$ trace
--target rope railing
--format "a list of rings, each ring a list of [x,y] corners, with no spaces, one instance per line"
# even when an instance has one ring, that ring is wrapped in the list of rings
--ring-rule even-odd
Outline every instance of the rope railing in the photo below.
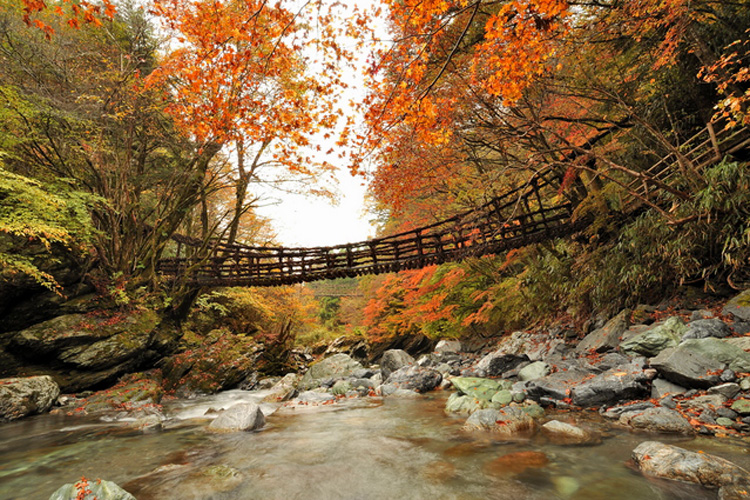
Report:
[[[478,208],[426,226],[392,235],[349,244],[308,248],[258,247],[217,242],[208,256],[163,258],[159,262],[158,270],[164,278],[195,286],[272,286],[398,271],[496,253],[572,234],[586,227],[588,219],[573,219],[574,204],[568,200],[545,207],[543,200],[555,198],[541,195],[544,190],[557,192],[559,179],[550,167],[536,173],[523,185],[494,198]],[[700,169],[739,149],[747,147],[750,136],[747,129],[716,131],[711,125],[684,143],[679,153],[671,152],[644,173],[664,184],[685,161],[690,161],[694,168]],[[627,188],[635,194],[631,201],[651,198],[655,190],[644,176],[633,181]],[[183,238],[182,244],[190,246],[190,239]]]

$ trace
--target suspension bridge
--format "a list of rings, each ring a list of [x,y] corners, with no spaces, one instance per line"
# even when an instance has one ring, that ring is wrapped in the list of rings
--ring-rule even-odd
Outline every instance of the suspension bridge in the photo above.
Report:
[[[497,253],[579,232],[592,222],[588,217],[574,217],[576,202],[559,194],[562,176],[549,167],[535,173],[523,185],[494,198],[482,206],[436,223],[389,236],[343,245],[310,248],[258,247],[216,242],[208,252],[195,251],[193,256],[164,258],[159,261],[158,270],[165,279],[193,286],[273,286],[399,271]],[[709,125],[642,173],[635,174],[629,182],[622,185],[627,197],[623,202],[623,212],[632,214],[654,202],[657,193],[669,187],[675,176],[689,165],[692,169],[699,170],[716,163],[724,157],[747,149],[750,144],[750,128],[722,129]],[[188,248],[200,244],[183,236],[178,242]]]

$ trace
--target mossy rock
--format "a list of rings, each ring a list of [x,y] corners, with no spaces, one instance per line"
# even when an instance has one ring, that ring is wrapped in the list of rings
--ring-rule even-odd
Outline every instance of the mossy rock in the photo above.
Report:
[[[456,377],[451,379],[453,386],[461,393],[483,401],[491,401],[494,395],[501,390],[508,390],[512,386],[511,382],[504,380],[499,380],[474,377]]]

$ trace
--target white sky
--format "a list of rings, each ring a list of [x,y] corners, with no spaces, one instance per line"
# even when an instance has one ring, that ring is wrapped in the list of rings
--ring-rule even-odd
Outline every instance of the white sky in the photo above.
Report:
[[[317,197],[281,193],[269,191],[268,197],[277,201],[277,204],[267,204],[255,210],[259,215],[270,219],[279,243],[286,246],[328,246],[365,240],[375,235],[375,229],[369,223],[370,216],[366,213],[365,204],[366,187],[364,178],[351,176],[344,161],[337,157],[339,150],[335,145],[335,135],[322,147],[324,151],[332,147],[336,150],[329,156],[314,155],[318,158],[338,167],[334,174],[339,186],[329,185],[337,194],[338,203],[334,205],[328,200]],[[364,95],[364,82],[361,72],[346,72],[347,82],[350,86],[340,102],[346,103],[351,99],[361,99]],[[347,5],[355,5],[364,10],[373,4],[373,0],[348,0]],[[361,65],[365,61],[367,54],[359,54]]]

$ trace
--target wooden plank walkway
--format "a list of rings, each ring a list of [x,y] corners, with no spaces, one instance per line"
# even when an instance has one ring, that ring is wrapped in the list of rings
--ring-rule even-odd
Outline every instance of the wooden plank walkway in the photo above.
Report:
[[[271,286],[392,272],[496,253],[572,234],[585,228],[590,222],[586,219],[573,220],[574,203],[566,200],[551,206],[546,206],[543,200],[554,199],[562,180],[549,168],[534,174],[526,184],[493,199],[481,207],[428,226],[390,236],[336,246],[307,248],[259,247],[219,243],[214,246],[210,254],[202,257],[166,258],[160,260],[158,270],[164,278],[193,286]],[[698,170],[719,161],[725,155],[747,148],[750,141],[750,129],[717,130],[710,125],[681,146],[680,150],[669,154],[627,186],[636,193],[626,204],[628,213],[637,210],[655,195],[687,162]]]

